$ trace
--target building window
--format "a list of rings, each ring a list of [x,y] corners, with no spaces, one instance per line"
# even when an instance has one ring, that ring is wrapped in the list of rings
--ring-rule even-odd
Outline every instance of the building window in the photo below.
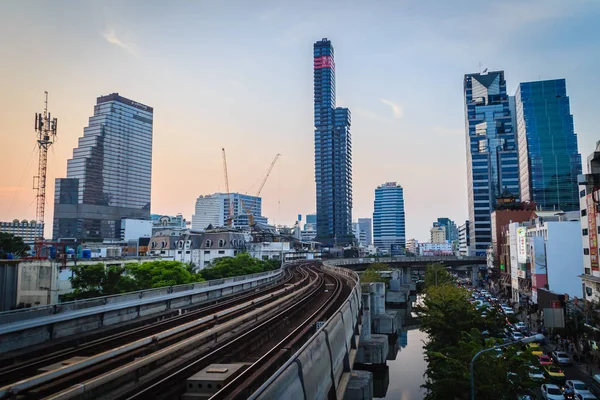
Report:
[[[589,255],[589,248],[584,248],[583,251],[584,255]]]
[[[587,275],[591,275],[590,268],[584,268],[584,273]]]
[[[580,191],[580,198],[581,198],[585,197],[586,193],[585,189],[584,189]]]
[[[218,246],[221,248],[225,246],[226,241],[224,239],[220,239],[218,243]]]
[[[208,248],[212,247],[212,241],[210,240],[206,240],[205,245],[205,247],[210,247]]]
[[[582,217],[587,215],[587,211],[586,209],[582,209],[581,211],[581,215]]]
[[[588,229],[582,229],[582,234],[583,236],[587,236],[588,234]]]
[[[192,252],[190,250],[186,250],[186,254],[190,254]]]
[[[218,254],[225,254],[225,250],[220,250],[219,249]]]
[[[206,250],[204,252],[205,255],[209,255],[210,253],[210,251]]]

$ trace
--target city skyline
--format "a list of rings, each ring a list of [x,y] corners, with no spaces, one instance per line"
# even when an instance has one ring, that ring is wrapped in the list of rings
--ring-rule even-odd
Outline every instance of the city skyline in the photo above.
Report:
[[[163,7],[151,2],[142,10],[138,4],[94,3],[27,6],[14,1],[0,4],[0,31],[8,38],[26,21],[35,23],[19,42],[4,41],[0,47],[7,60],[0,68],[5,77],[1,99],[0,145],[11,150],[0,166],[17,172],[0,177],[0,220],[32,219],[35,214],[34,193],[30,188],[36,159],[32,118],[43,102],[43,90],[49,90],[50,110],[61,119],[58,141],[49,154],[48,199],[53,199],[53,179],[62,176],[97,96],[117,91],[156,108],[152,187],[152,212],[171,214],[182,212],[189,221],[197,194],[224,191],[219,148],[227,147],[232,191],[245,192],[260,177],[275,153],[282,153],[281,165],[276,166],[262,196],[264,213],[272,222],[292,224],[295,214],[315,211],[311,92],[312,70],[309,58],[311,44],[325,36],[334,42],[338,51],[339,105],[353,110],[354,218],[372,215],[373,186],[392,179],[402,183],[410,216],[407,221],[407,237],[427,239],[430,221],[443,214],[458,222],[467,220],[463,112],[461,77],[480,68],[503,69],[506,75],[508,93],[514,93],[519,82],[555,78],[566,78],[580,154],[590,154],[596,142],[594,96],[600,86],[592,68],[598,57],[593,50],[598,35],[590,28],[600,15],[600,5],[589,2],[532,2],[488,3],[430,6],[413,4],[364,6],[347,4],[348,20],[330,23],[323,32],[322,16],[313,13],[311,7],[263,2],[257,7],[239,3],[239,15],[226,14],[229,6],[212,3]],[[485,38],[465,34],[487,26]],[[53,208],[49,201],[45,226],[49,226]],[[353,25],[375,25],[359,34]],[[339,10],[334,4],[323,7]],[[263,68],[268,58],[271,68]]]

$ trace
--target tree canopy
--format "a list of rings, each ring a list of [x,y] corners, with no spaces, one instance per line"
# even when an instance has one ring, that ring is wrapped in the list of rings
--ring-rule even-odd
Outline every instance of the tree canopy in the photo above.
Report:
[[[118,266],[107,267],[102,263],[83,266],[75,266],[71,268],[73,274],[70,279],[73,292],[63,296],[63,301],[74,300],[155,288],[219,279],[251,274],[278,269],[281,263],[276,260],[260,260],[252,257],[245,252],[234,257],[226,257],[217,259],[214,265],[197,273],[193,273],[193,266],[177,261],[153,261],[141,263],[127,263],[124,267]]]
[[[232,257],[228,257],[218,258],[212,266],[199,271],[199,275],[206,280],[210,280],[226,278],[263,272],[274,270],[280,268],[280,261],[276,260],[260,260],[252,257],[246,253],[242,253]]]
[[[486,314],[468,301],[469,291],[453,284],[453,278],[443,266],[429,267],[426,271],[426,293],[416,310],[421,322],[421,330],[427,333],[428,339],[424,346],[427,363],[426,381],[423,387],[427,390],[426,399],[468,399],[470,391],[470,380],[469,365],[474,355],[481,350],[498,344],[506,325],[503,315],[492,308],[485,310]],[[529,379],[528,368],[535,358],[524,346],[516,345],[505,348],[502,352],[492,351],[482,354],[475,362],[475,378],[476,398],[511,399],[533,384]],[[437,271],[437,286],[434,275]]]
[[[16,257],[21,256],[31,249],[27,244],[24,243],[22,238],[14,235],[10,233],[0,232],[0,259],[4,259],[8,258],[8,255],[11,254]]]

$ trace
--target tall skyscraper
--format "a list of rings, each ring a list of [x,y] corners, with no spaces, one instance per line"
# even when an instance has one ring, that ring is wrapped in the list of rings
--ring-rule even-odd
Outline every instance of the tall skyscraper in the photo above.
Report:
[[[334,50],[330,41],[325,38],[314,44],[314,122],[316,201],[317,225],[317,240],[326,245],[339,244],[345,244],[353,241],[352,228],[352,168],[350,122],[350,111],[346,108],[336,107],[335,88],[335,73]]]
[[[498,196],[505,192],[519,195],[519,174],[518,153],[509,97],[506,91],[506,83],[503,70],[493,72],[469,74],[464,76],[465,116],[468,183],[468,194],[470,241],[473,255],[484,256],[492,241],[490,216]]]
[[[391,250],[392,245],[399,245],[404,248],[406,246],[404,202],[403,193],[403,188],[395,182],[388,182],[377,187],[375,191],[375,195],[373,219],[373,232],[374,244],[378,249],[385,250]]]
[[[372,219],[370,218],[358,218],[358,223],[360,227],[360,230],[364,231],[366,235],[366,245],[369,246],[373,244],[372,225]]]
[[[97,98],[97,103],[77,147],[73,152],[73,158],[67,162],[67,178],[56,179],[53,230],[53,238],[73,238],[78,240],[120,238],[121,228],[121,218],[150,219],[152,159],[153,108],[113,93],[109,95]]]
[[[579,191],[577,177],[582,171],[581,157],[577,148],[577,137],[574,131],[573,118],[570,111],[569,97],[567,96],[565,79],[550,80],[522,83],[518,86],[515,96],[517,129],[519,156],[521,201],[534,201],[538,209],[570,211],[579,210]]]

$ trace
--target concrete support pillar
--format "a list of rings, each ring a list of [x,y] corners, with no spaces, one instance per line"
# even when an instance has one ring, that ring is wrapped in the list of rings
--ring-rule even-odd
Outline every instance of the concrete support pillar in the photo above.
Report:
[[[390,291],[400,291],[401,286],[402,284],[402,280],[403,276],[402,275],[402,271],[398,270],[394,270],[393,272],[392,270],[392,278],[390,281]]]
[[[363,307],[362,320],[361,322],[362,328],[360,336],[360,341],[369,341],[371,338],[371,324],[370,301],[370,293],[362,293],[362,301]]]
[[[371,307],[371,312],[372,316],[380,315],[385,314],[385,283],[381,282],[377,282],[370,285]]]
[[[359,370],[354,370],[351,374],[343,400],[369,400],[373,399],[373,376],[371,372]]]

